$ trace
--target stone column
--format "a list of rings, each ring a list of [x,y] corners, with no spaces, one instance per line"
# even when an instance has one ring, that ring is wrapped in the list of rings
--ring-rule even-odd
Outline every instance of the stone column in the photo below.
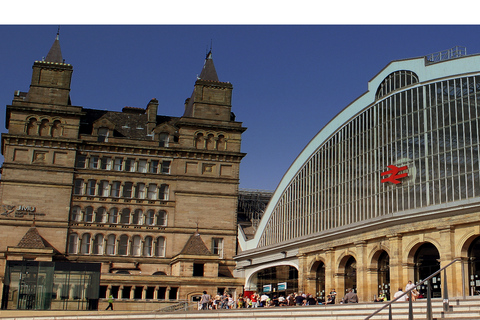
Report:
[[[336,289],[337,293],[338,291],[338,284],[336,283],[335,272],[336,269],[334,263],[335,265],[334,256],[334,249],[332,248],[327,248],[324,253],[325,257],[325,298],[327,298],[327,296],[332,289]]]
[[[403,257],[402,244],[402,234],[396,234],[388,237],[388,239],[390,250],[389,254],[390,276],[390,300],[399,287],[404,287],[403,270],[402,262],[405,260],[405,264],[407,257]]]
[[[452,261],[455,255],[454,248],[454,229],[449,226],[445,228],[438,228],[440,233],[439,241],[440,245],[440,248],[438,248],[440,255],[440,267],[443,267]],[[444,273],[446,270],[447,279],[447,283],[449,296],[462,296],[461,287],[461,281],[457,281],[457,277],[460,278],[461,272],[457,274],[454,265],[452,265],[445,270],[440,273],[440,276],[442,280],[442,296],[445,281],[444,277]]]
[[[130,292],[130,294],[129,299],[132,300],[135,298],[134,295],[136,287],[137,286],[132,286]]]
[[[159,286],[155,286],[153,297],[154,300],[158,300],[158,292]]]
[[[356,270],[357,294],[360,301],[369,301],[368,297],[370,292],[368,287],[366,261],[366,241],[359,241],[354,243],[356,249],[357,257]]]

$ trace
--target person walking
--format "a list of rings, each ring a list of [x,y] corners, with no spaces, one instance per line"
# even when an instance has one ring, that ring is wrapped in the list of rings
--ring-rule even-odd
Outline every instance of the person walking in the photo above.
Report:
[[[201,310],[208,310],[209,308],[209,304],[211,297],[206,291],[203,291],[200,302],[201,306]]]
[[[110,295],[107,301],[108,301],[108,305],[106,309],[104,310],[108,310],[109,309],[113,311],[113,305],[114,299],[112,295]]]

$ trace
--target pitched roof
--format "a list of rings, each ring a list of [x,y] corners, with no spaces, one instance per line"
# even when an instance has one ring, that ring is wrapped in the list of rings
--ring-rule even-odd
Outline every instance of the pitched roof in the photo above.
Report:
[[[36,227],[31,227],[26,233],[20,241],[17,246],[17,247],[22,248],[26,248],[41,249],[49,247],[51,247],[49,243],[44,239],[41,237]]]
[[[56,38],[45,59],[45,61],[50,62],[63,63],[63,60],[60,46],[59,39],[59,34],[58,32]]]
[[[182,250],[180,254],[195,255],[202,255],[209,256],[213,255],[208,249],[198,233],[195,233],[190,237],[185,246]]]
[[[212,53],[211,51],[207,54],[203,68],[199,76],[199,79],[203,80],[214,81],[219,81],[213,61],[212,57]]]

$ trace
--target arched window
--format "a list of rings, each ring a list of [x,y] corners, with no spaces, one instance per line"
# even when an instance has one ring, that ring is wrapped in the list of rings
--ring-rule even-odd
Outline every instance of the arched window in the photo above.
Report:
[[[136,256],[140,256],[141,254],[141,237],[137,235],[133,237],[131,244],[131,255]]]
[[[71,215],[70,217],[71,221],[76,222],[82,221],[81,220],[81,208],[78,206],[73,206],[71,210]]]
[[[60,137],[62,134],[61,130],[62,130],[61,126],[61,122],[59,120],[55,120],[53,123],[51,132],[51,136],[54,137]]]
[[[215,139],[213,134],[209,134],[207,137],[206,146],[207,150],[214,150],[215,148]]]
[[[154,225],[155,221],[155,211],[153,210],[148,210],[146,216],[145,224],[148,225]]]
[[[160,210],[157,215],[157,226],[166,226],[167,224],[167,215],[166,211],[162,210]]]
[[[97,132],[98,134],[97,142],[108,142],[108,139],[109,129],[105,127],[100,127]]]
[[[130,209],[126,208],[124,208],[121,213],[120,222],[122,224],[129,224],[130,222]]]
[[[116,240],[116,236],[112,234],[107,237],[107,247],[106,254],[109,255],[114,255],[115,253]]]
[[[117,224],[118,222],[118,209],[114,207],[109,210],[108,219],[108,223],[113,224]]]
[[[91,239],[91,235],[88,233],[84,233],[86,234],[83,234],[81,242],[81,253],[84,254],[90,254],[91,242],[90,244]]]
[[[147,236],[146,238],[145,236],[143,251],[143,256],[151,257],[152,255],[153,244],[153,240],[151,236]]]
[[[50,131],[49,124],[49,120],[45,119],[43,121],[42,119],[39,130],[39,135],[42,136],[49,136]]]
[[[169,198],[169,186],[165,184],[162,184],[159,189],[159,200],[168,200]]]
[[[226,143],[225,136],[223,135],[219,135],[218,137],[217,146],[217,150],[221,151],[225,151],[226,149]]]
[[[96,234],[93,240],[93,244],[92,253],[95,254],[99,255],[103,255],[104,236],[101,234]]]
[[[376,94],[376,98],[378,99],[390,93],[391,92],[399,89],[419,82],[418,77],[414,72],[406,70],[399,70],[401,71],[396,71],[390,74],[382,81],[377,90]]]
[[[155,256],[160,257],[164,257],[165,255],[165,238],[163,237],[159,237],[156,239],[155,246]]]
[[[143,211],[140,209],[136,209],[133,214],[132,217],[132,224],[137,225],[143,224],[142,223]]]
[[[159,136],[159,146],[162,147],[168,147],[169,145],[169,134],[167,133],[160,133]]]
[[[72,254],[77,254],[78,252],[78,234],[74,233],[71,233],[69,236],[69,241],[68,252]]]
[[[28,120],[27,127],[27,134],[30,135],[37,135],[38,133],[38,126],[37,119],[35,118],[31,118]]]
[[[94,213],[93,207],[89,206],[85,208],[84,217],[84,222],[93,222],[93,211]]]
[[[204,135],[202,133],[198,133],[195,139],[195,148],[200,149],[204,149],[205,147],[205,142]]]
[[[128,252],[128,240],[129,240],[127,235],[121,235],[118,242],[118,251],[117,249],[118,255],[126,256]]]
[[[104,207],[100,207],[99,209],[98,207],[95,218],[95,222],[100,223],[105,223],[107,219],[106,214],[106,209]]]

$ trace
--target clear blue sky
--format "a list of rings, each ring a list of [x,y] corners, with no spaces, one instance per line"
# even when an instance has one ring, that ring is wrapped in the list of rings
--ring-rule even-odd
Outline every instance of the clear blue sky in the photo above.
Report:
[[[282,177],[296,157],[317,132],[340,111],[367,90],[367,82],[392,60],[422,56],[459,45],[467,47],[468,54],[480,53],[480,26],[472,25],[457,26],[451,25],[245,25],[65,25],[60,28],[60,40],[63,58],[74,67],[71,95],[73,105],[97,109],[120,110],[125,106],[144,107],[152,97],[160,101],[159,114],[177,116],[183,115],[185,99],[191,95],[196,78],[202,68],[206,52],[213,42],[213,58],[220,81],[227,81],[233,84],[232,110],[247,129],[243,136],[242,149],[247,155],[242,162],[240,172],[240,188],[274,190]],[[5,106],[11,103],[15,90],[27,91],[30,83],[33,62],[45,57],[55,38],[58,25],[0,25],[0,42],[2,46],[0,53],[0,131],[5,132]]]

